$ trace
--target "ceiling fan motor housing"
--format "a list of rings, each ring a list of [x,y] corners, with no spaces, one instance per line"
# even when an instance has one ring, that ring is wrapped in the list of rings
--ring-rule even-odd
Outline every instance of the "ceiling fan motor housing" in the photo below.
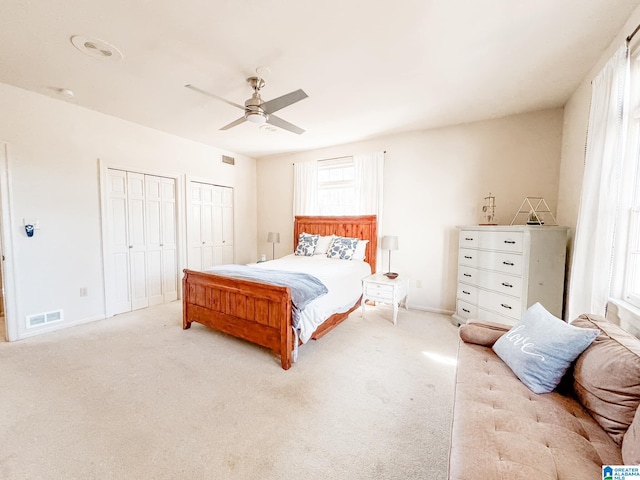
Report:
[[[266,122],[268,118],[268,115],[262,106],[264,103],[260,97],[259,92],[258,94],[257,89],[249,100],[245,101],[245,119],[253,123],[262,124]]]

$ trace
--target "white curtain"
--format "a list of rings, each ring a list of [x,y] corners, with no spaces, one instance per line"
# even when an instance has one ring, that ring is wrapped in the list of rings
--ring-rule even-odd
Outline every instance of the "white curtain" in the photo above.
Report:
[[[628,49],[625,44],[614,55],[592,83],[592,94],[585,160],[585,166],[580,205],[576,229],[570,278],[567,311],[564,317],[569,321],[584,313],[604,315],[610,290],[613,260],[616,218],[621,174],[624,157],[625,130],[624,109],[628,75]]]
[[[294,216],[301,215],[318,215],[317,188],[318,188],[317,167],[317,161],[304,162],[295,163],[294,168],[294,187],[293,210]]]
[[[377,218],[378,246],[376,271],[380,270],[382,257],[381,252],[381,238],[382,234],[381,229],[383,213],[383,182],[384,160],[384,152],[376,152],[372,153],[354,155],[354,160],[356,184],[356,194],[357,210],[356,214],[361,215],[366,215],[375,214]]]
[[[375,153],[353,155],[356,183],[356,194],[357,210],[356,214],[361,215],[365,215],[374,214],[378,216],[378,224],[382,216],[383,196],[383,184],[384,152],[373,152]]]

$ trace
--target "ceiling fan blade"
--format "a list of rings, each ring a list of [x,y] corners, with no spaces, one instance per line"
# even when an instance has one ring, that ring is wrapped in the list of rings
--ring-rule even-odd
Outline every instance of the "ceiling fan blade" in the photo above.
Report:
[[[308,95],[302,90],[300,89],[295,91],[276,98],[265,102],[261,107],[269,114],[273,113],[281,109],[308,97]]]
[[[186,84],[185,87],[202,94],[221,101],[233,106],[234,106],[243,110],[245,109],[245,107],[238,104],[225,99],[221,97],[211,93],[203,90],[190,84]]]
[[[219,129],[222,130],[227,130],[231,128],[241,124],[245,122],[247,120],[243,117],[240,117],[240,118],[229,124]]]
[[[287,130],[291,132],[300,135],[306,131],[274,115],[270,115],[266,122],[277,127]]]

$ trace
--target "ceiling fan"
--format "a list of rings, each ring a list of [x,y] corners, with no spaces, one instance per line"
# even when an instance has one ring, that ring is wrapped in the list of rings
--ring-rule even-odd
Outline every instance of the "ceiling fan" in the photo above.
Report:
[[[255,76],[247,78],[247,81],[254,91],[250,99],[246,100],[244,106],[238,104],[201,89],[190,84],[185,85],[185,87],[202,94],[216,99],[244,110],[244,116],[219,129],[222,130],[227,130],[247,121],[260,125],[266,123],[289,131],[299,135],[305,132],[304,130],[274,115],[274,113],[290,105],[308,97],[307,93],[300,89],[265,102],[260,96],[260,90],[265,86],[265,82],[261,77]]]

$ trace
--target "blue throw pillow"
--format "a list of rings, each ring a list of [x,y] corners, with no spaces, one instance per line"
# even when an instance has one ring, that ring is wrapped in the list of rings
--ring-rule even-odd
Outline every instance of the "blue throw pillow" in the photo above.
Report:
[[[521,320],[512,327],[510,331],[498,339],[493,347],[494,352],[503,360],[526,386],[535,393],[547,393],[554,390],[573,361],[590,345],[600,332],[598,329],[576,327],[566,323],[549,313],[539,302],[529,308],[523,315]]]
[[[352,259],[359,241],[360,240],[356,238],[342,237],[337,236],[339,237],[335,237],[330,247],[327,252],[327,258],[333,258],[346,260],[350,260]]]
[[[294,253],[298,256],[313,256],[319,237],[319,235],[315,235],[309,234],[303,232],[299,235],[299,239],[298,244]]]

